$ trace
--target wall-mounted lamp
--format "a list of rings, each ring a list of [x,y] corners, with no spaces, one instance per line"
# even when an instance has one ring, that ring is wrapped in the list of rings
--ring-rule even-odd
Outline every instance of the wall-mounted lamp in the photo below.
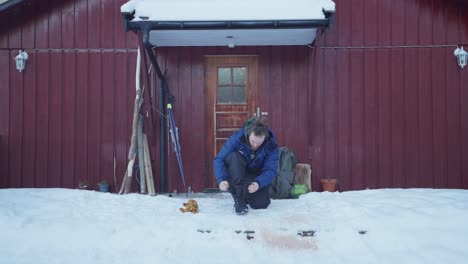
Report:
[[[454,52],[454,54],[457,58],[458,65],[462,68],[467,65],[468,56],[468,52],[464,51],[463,46],[460,48],[457,47]]]
[[[24,51],[22,51],[20,50],[18,55],[14,58],[16,65],[17,71],[18,69],[20,73],[21,72],[25,69],[26,62],[28,59],[28,54]]]
[[[233,48],[235,47],[234,38],[233,36],[229,36],[225,37],[227,38],[227,45],[229,48]]]

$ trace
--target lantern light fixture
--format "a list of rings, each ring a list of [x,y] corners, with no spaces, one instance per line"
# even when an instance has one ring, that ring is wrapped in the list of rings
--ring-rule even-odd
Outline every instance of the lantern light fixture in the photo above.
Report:
[[[468,56],[468,52],[465,51],[462,45],[460,48],[458,47],[455,49],[454,54],[457,58],[458,65],[462,68],[467,65]]]
[[[16,65],[17,70],[20,72],[22,72],[25,68],[26,62],[28,59],[28,53],[27,55],[26,51],[19,50],[19,54],[14,58]]]

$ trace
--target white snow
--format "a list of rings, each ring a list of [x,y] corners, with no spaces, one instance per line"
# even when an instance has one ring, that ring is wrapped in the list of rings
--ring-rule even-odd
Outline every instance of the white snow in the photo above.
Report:
[[[350,264],[377,263],[405,264],[428,263],[463,264],[468,260],[468,190],[404,189],[386,189],[329,193],[309,193],[295,200],[273,200],[268,210],[252,210],[245,216],[234,215],[231,198],[228,194],[205,196],[198,194],[188,195],[197,200],[200,208],[199,214],[182,213],[178,210],[187,199],[184,195],[169,197],[161,195],[153,197],[139,194],[120,195],[90,191],[63,189],[0,189],[0,263],[72,264],[93,263],[169,263],[173,264],[206,263],[342,263]],[[234,230],[256,230],[255,238],[247,241],[245,233],[237,234]],[[316,230],[314,237],[301,237],[296,234],[298,230]],[[211,230],[211,233],[201,233],[196,230]],[[368,231],[363,236],[358,231]]]
[[[140,17],[147,17],[151,20],[156,21],[232,21],[259,20],[291,20],[314,19],[323,19],[324,15],[322,9],[329,11],[335,11],[335,3],[331,0],[291,0],[287,1],[271,0],[239,0],[235,1],[217,0],[131,0],[121,6],[121,13],[131,13],[135,10],[135,17],[134,22],[140,20]]]

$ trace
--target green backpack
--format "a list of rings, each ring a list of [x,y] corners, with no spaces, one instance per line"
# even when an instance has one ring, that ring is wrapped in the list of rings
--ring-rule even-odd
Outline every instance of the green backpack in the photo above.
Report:
[[[293,185],[295,173],[295,168],[298,161],[294,153],[289,149],[285,147],[281,147],[279,150],[279,155],[278,174],[271,183],[269,187],[269,194],[272,199],[285,199],[292,198],[291,193],[291,189]]]

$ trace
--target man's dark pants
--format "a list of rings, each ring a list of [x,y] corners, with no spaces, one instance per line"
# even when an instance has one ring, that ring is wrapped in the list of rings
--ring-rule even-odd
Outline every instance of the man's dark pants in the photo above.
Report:
[[[249,204],[252,209],[262,209],[267,208],[271,201],[269,196],[268,187],[264,187],[253,193],[249,193],[247,188],[254,180],[258,176],[259,172],[252,172],[248,170],[248,163],[244,156],[240,152],[235,151],[228,155],[225,161],[227,169],[229,186],[229,191],[234,195],[245,198],[247,203]]]

